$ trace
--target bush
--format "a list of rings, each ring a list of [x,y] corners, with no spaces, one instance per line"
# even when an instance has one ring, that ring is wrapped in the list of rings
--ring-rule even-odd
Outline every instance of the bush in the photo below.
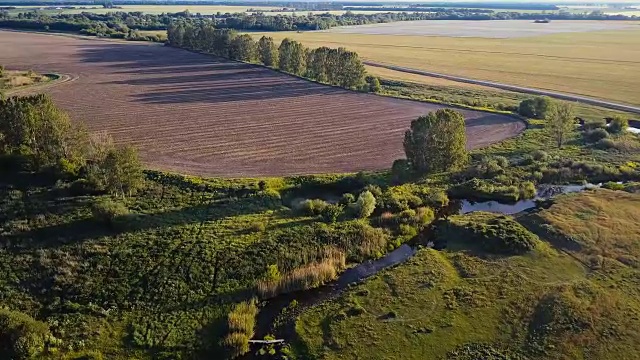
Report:
[[[549,157],[548,153],[542,150],[535,150],[531,155],[532,159],[536,161],[547,161]]]
[[[628,128],[629,124],[629,120],[620,116],[614,116],[611,121],[608,128],[608,131],[612,133],[620,133],[624,131]]]
[[[521,102],[518,108],[518,113],[523,116],[528,118],[543,119],[546,117],[547,112],[553,105],[553,100],[547,97],[535,97],[537,98],[526,99]]]
[[[265,231],[266,229],[266,225],[262,222],[253,222],[249,227],[249,231],[255,233],[261,233]]]
[[[46,324],[35,320],[26,314],[5,309],[0,309],[0,358],[17,360],[32,359],[43,353],[45,349],[46,342],[50,335],[49,330]]]
[[[127,207],[120,203],[112,200],[103,198],[97,200],[92,204],[91,209],[93,217],[98,221],[102,222],[111,227],[115,226],[118,218],[125,216],[129,213]]]
[[[616,144],[614,140],[609,138],[605,138],[600,140],[596,143],[596,147],[600,149],[607,150],[612,149],[616,147]]]
[[[299,203],[297,207],[299,211],[305,215],[311,216],[315,216],[320,215],[329,204],[325,201],[320,199],[308,199]]]
[[[358,218],[368,218],[372,214],[375,209],[376,205],[376,200],[373,194],[369,191],[363,191],[359,196],[357,201],[354,205],[354,209]]]
[[[350,193],[345,193],[344,195],[343,193],[341,200],[340,199],[340,204],[344,206],[347,206],[355,202],[356,200],[354,195]]]
[[[606,123],[604,119],[596,119],[598,120],[590,121],[585,123],[583,128],[586,132],[587,131],[598,129],[606,129]]]
[[[535,248],[537,240],[536,236],[516,221],[509,217],[483,213],[473,213],[475,214],[463,218],[459,220],[448,220],[438,226],[436,233],[438,241],[446,241],[452,239],[459,241],[468,242],[474,245],[479,245],[482,250],[495,254],[514,255],[527,253]]]
[[[590,143],[596,143],[600,140],[609,137],[609,133],[604,129],[599,128],[597,129],[596,129],[585,132],[584,136],[586,141]]]
[[[320,214],[323,220],[324,221],[328,223],[335,223],[342,214],[343,212],[343,207],[339,205],[332,204],[328,204],[321,212]]]
[[[97,190],[92,183],[85,179],[79,179],[72,182],[69,187],[69,192],[71,196],[78,196],[93,195],[99,192]]]

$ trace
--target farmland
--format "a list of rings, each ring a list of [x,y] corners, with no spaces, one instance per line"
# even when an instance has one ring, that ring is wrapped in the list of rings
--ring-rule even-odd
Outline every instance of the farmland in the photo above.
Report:
[[[640,26],[630,23],[635,25],[631,29],[567,33],[504,39],[406,35],[379,35],[344,33],[337,34],[331,31],[344,31],[337,27],[327,32],[283,33],[269,34],[277,41],[287,37],[303,42],[310,47],[328,46],[333,47],[344,46],[359,53],[364,59],[390,64],[472,78],[576,94],[636,105],[640,104],[635,87],[640,81]],[[405,23],[394,23],[401,30]],[[256,32],[255,37],[263,36]]]
[[[441,106],[353,92],[315,84],[266,69],[146,43],[126,43],[34,34],[0,32],[0,47],[14,50],[0,54],[0,62],[10,68],[26,67],[41,72],[54,72],[71,76],[73,80],[49,87],[47,92],[77,120],[84,121],[91,131],[107,131],[119,142],[132,144],[138,147],[145,162],[153,168],[200,175],[246,176],[333,172],[347,172],[388,168],[394,160],[402,156],[402,137],[411,120]],[[524,124],[511,117],[475,111],[463,110],[468,122],[467,132],[469,148],[477,148],[513,136],[523,130]]]

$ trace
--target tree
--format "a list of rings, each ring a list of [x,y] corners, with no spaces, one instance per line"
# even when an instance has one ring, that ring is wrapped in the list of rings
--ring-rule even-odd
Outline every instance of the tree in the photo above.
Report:
[[[617,115],[612,118],[608,128],[608,131],[612,133],[619,133],[624,131],[628,128],[629,124],[629,123],[628,119],[622,117],[622,116]]]
[[[137,152],[134,148],[130,146],[114,147],[107,145],[108,147],[96,150],[95,157],[88,166],[87,179],[94,184],[96,188],[104,190],[116,195],[120,195],[124,196],[132,193],[142,186],[143,180],[142,166],[139,160]]]
[[[33,359],[44,353],[47,340],[50,336],[49,328],[46,324],[36,320],[26,314],[20,312],[4,309],[0,309],[0,358],[20,360],[25,359]]]
[[[381,90],[381,86],[380,82],[378,78],[374,76],[367,76],[366,79],[366,81],[369,87],[369,91],[372,92],[378,92]]]
[[[523,100],[520,104],[518,110],[519,114],[528,118],[545,119],[548,111],[552,108],[554,104],[553,100],[545,96]]]
[[[570,134],[574,131],[575,125],[575,119],[573,105],[567,102],[560,102],[552,106],[547,110],[546,119],[546,128],[550,136],[555,140],[558,147],[561,148]]]
[[[279,57],[278,49],[275,44],[272,37],[262,36],[258,42],[257,48],[258,56],[260,62],[269,67],[278,67],[278,55]]]
[[[257,48],[256,43],[251,36],[247,34],[243,34],[235,37],[230,41],[229,56],[231,59],[249,62],[255,61],[257,57]]]
[[[305,73],[307,60],[307,50],[301,43],[285,38],[281,43],[279,50],[279,68],[284,71],[297,75],[302,75]]]
[[[372,214],[375,209],[376,205],[376,200],[373,194],[369,191],[363,191],[359,196],[355,204],[355,209],[359,218],[368,218]]]
[[[412,121],[410,129],[406,131],[404,141],[404,150],[412,170],[420,174],[460,169],[468,162],[468,154],[466,148],[466,142],[465,121],[464,117],[460,112],[449,109],[441,109]]]
[[[28,159],[35,170],[40,170],[45,167],[55,166],[64,161],[70,166],[77,167],[81,165],[83,161],[82,148],[83,132],[72,124],[67,114],[55,106],[50,97],[45,95],[36,95],[24,97],[16,97],[0,100],[0,151],[6,154],[23,156]]]

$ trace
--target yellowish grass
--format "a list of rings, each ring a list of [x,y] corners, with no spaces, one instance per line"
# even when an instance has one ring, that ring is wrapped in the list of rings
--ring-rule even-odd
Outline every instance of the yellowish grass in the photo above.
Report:
[[[637,29],[581,33],[567,33],[525,38],[502,39],[437,37],[433,36],[337,34],[326,32],[289,32],[269,33],[277,42],[287,37],[303,42],[308,47],[328,46],[333,47],[343,46],[358,52],[364,59],[454,75],[577,94],[632,104],[640,104],[640,99],[637,95],[637,85],[640,81],[640,25]],[[251,33],[258,39],[263,33]]]
[[[344,253],[337,251],[332,251],[322,260],[317,262],[313,262],[289,272],[277,280],[268,280],[258,281],[257,288],[259,295],[263,298],[271,298],[283,293],[311,289],[322,285],[329,281],[336,279],[340,271],[345,268],[346,258]]]

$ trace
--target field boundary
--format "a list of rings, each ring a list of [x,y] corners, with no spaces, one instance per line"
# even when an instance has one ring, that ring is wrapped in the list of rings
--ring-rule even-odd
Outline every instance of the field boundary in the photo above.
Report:
[[[524,87],[489,81],[473,79],[451,75],[393,65],[365,60],[363,63],[369,66],[384,68],[391,70],[425,76],[444,79],[459,82],[490,87],[505,90],[536,95],[547,96],[563,100],[581,102],[586,104],[598,106],[610,109],[623,111],[640,114],[640,107],[616,103],[597,99],[589,97],[539,89]]]

